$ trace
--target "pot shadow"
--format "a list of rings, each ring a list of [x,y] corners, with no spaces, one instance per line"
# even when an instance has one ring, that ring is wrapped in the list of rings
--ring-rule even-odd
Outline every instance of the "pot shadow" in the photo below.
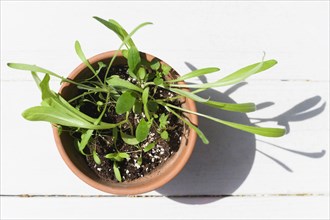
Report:
[[[242,184],[248,175],[252,167],[254,161],[256,149],[256,139],[254,135],[199,117],[199,127],[204,133],[209,140],[210,144],[205,145],[198,139],[192,155],[185,167],[179,175],[169,183],[156,191],[178,202],[192,204],[203,204],[212,202],[232,193]],[[246,114],[230,112],[212,108],[205,105],[201,105],[197,104],[198,111],[203,113],[207,112],[208,115],[226,120],[239,122],[245,124],[251,124],[249,119]],[[212,97],[212,100],[235,103],[226,93],[221,93],[215,90],[211,89],[199,94],[203,97]],[[198,195],[204,197],[200,199],[190,199],[191,195]],[[242,84],[231,87],[232,91],[239,88]]]
[[[252,168],[254,161],[256,152],[260,153],[270,159],[289,172],[294,172],[291,168],[282,161],[267,154],[256,148],[257,141],[269,144],[269,145],[288,152],[315,159],[323,157],[326,153],[325,149],[319,152],[304,152],[295,150],[256,139],[255,135],[248,133],[199,117],[199,127],[210,141],[210,145],[205,145],[198,139],[193,153],[189,161],[179,175],[170,182],[157,190],[161,194],[177,202],[188,204],[207,204],[229,196],[239,188],[248,176]],[[256,122],[252,124],[246,114],[225,111],[213,108],[197,103],[197,108],[201,113],[205,112],[209,115],[226,120],[249,125],[256,125],[261,122],[270,121],[275,121],[280,125],[284,125],[289,132],[290,129],[289,122],[306,120],[321,114],[324,110],[326,105],[325,101],[320,107],[314,108],[321,101],[321,97],[316,96],[299,103],[287,111],[273,118],[253,118]],[[233,103],[237,103],[229,96],[241,87],[248,83],[243,82],[231,87],[223,93],[211,89],[199,94],[203,97],[210,97],[212,100]],[[270,101],[257,104],[258,110],[272,106],[273,102]],[[196,69],[192,64],[185,63],[192,70]],[[203,83],[208,82],[203,75],[200,79]]]

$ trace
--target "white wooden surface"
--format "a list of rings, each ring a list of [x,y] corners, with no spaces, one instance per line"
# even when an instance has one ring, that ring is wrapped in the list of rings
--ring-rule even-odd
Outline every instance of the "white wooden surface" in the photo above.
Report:
[[[202,218],[269,219],[329,219],[329,6],[329,1],[261,2],[213,2],[102,2],[73,1],[43,2],[17,2],[1,1],[1,212],[1,219],[68,219],[142,218],[146,219],[163,218],[198,219]],[[40,102],[40,95],[29,74],[8,69],[6,62],[19,62],[34,63],[65,75],[80,63],[74,52],[73,43],[78,38],[88,56],[119,47],[119,42],[113,34],[91,18],[95,15],[117,20],[130,30],[136,25],[145,21],[151,21],[155,24],[142,30],[133,37],[140,50],[149,52],[167,61],[180,73],[185,73],[196,67],[220,66],[223,75],[243,66],[261,60],[263,50],[267,52],[267,58],[276,58],[280,63],[271,70],[253,77],[245,84],[235,87],[220,88],[205,94],[215,99],[239,102],[253,101],[262,109],[247,115],[252,118],[262,118],[260,125],[269,126],[286,126],[290,131],[284,138],[273,139],[254,136],[200,119],[200,125],[212,143],[206,147],[199,141],[191,159],[180,175],[161,189],[136,198],[114,196],[100,192],[88,186],[72,174],[61,159],[55,146],[49,125],[45,123],[33,123],[23,120],[20,115],[23,110]],[[211,110],[199,105],[200,110],[225,119],[250,123],[246,115]],[[214,74],[202,80],[214,81],[220,75]],[[59,86],[59,81],[53,81],[55,91]]]

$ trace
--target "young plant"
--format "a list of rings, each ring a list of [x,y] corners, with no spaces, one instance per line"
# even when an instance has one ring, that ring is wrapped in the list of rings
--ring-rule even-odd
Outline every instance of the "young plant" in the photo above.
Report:
[[[118,35],[122,42],[115,54],[109,63],[99,62],[97,70],[91,65],[84,54],[79,41],[75,41],[75,50],[78,56],[90,71],[91,77],[79,81],[68,79],[46,69],[33,65],[17,63],[7,63],[10,68],[30,71],[34,80],[41,91],[42,97],[41,105],[27,109],[22,114],[25,119],[33,121],[47,121],[57,126],[59,131],[68,132],[73,136],[79,152],[89,160],[92,158],[96,166],[111,165],[114,178],[119,182],[123,181],[123,166],[127,165],[129,161],[134,161],[137,173],[143,164],[151,162],[143,160],[157,151],[164,155],[164,149],[159,148],[160,144],[169,144],[172,138],[172,131],[180,132],[180,126],[185,125],[194,130],[205,144],[209,143],[208,139],[198,127],[185,118],[184,112],[194,114],[225,125],[255,134],[270,137],[279,137],[285,134],[285,130],[281,128],[268,128],[245,125],[227,121],[204,114],[186,109],[181,106],[181,98],[188,98],[205,105],[224,110],[244,113],[256,110],[254,103],[245,103],[239,104],[219,102],[199,96],[198,93],[211,88],[232,85],[240,82],[253,75],[273,67],[278,61],[272,60],[262,61],[242,68],[227,76],[210,83],[196,84],[179,84],[178,82],[212,73],[219,71],[217,67],[203,68],[178,77],[174,76],[171,67],[155,59],[150,62],[143,58],[132,39],[136,31],[145,26],[151,24],[150,22],[142,23],[129,33],[115,20],[105,20],[98,17],[93,17],[98,21]],[[61,95],[51,90],[49,84],[50,76],[58,78],[62,81],[76,85],[80,92],[77,96],[69,100],[65,100]],[[126,59],[127,66],[118,67],[113,65],[120,51]],[[38,73],[44,74],[43,79],[39,78]],[[152,163],[156,157],[150,159]],[[128,168],[125,173],[130,174]]]

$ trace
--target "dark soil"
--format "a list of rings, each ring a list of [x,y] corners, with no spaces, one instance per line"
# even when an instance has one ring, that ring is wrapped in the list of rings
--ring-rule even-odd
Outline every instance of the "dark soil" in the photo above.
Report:
[[[122,177],[122,181],[130,181],[146,175],[159,166],[165,163],[179,148],[184,126],[183,122],[174,115],[166,111],[161,105],[156,112],[156,114],[160,115],[164,113],[169,115],[168,120],[168,126],[167,130],[169,135],[169,140],[163,140],[160,136],[155,125],[152,125],[150,132],[146,140],[139,144],[143,148],[150,143],[156,142],[155,148],[147,152],[143,152],[136,147],[125,143],[119,138],[115,144],[119,152],[129,152],[130,158],[117,163]],[[94,132],[93,136],[85,151],[88,155],[95,149],[101,161],[100,165],[96,164],[96,163],[91,155],[86,156],[86,159],[89,165],[101,179],[108,181],[117,181],[114,174],[113,167],[113,161],[104,157],[107,154],[116,152],[114,140],[112,134],[112,130],[104,130],[100,131]],[[90,116],[96,118],[99,116],[100,112],[95,104],[87,102],[83,104],[76,102],[73,105],[80,108],[81,111]],[[109,106],[102,120],[111,123],[117,123],[125,119],[125,114],[119,115],[115,113],[115,106]],[[109,75],[118,75],[122,78],[134,83],[136,83],[127,73],[127,66],[113,66],[110,70]],[[157,98],[161,98],[174,97],[173,93],[165,89],[157,89],[159,90],[150,89],[152,95]],[[135,130],[140,120],[145,117],[143,113],[136,114],[131,112],[129,116],[129,120]],[[102,101],[103,97],[99,95],[92,95],[84,97],[94,101]],[[121,128],[123,132],[129,134],[130,128],[128,124],[123,124]],[[181,107],[181,102],[177,100],[170,103]],[[104,73],[100,73],[100,78],[104,78]],[[75,133],[75,137],[80,137],[79,133]],[[139,163],[139,158],[142,158],[142,162]],[[158,119],[154,120],[158,125]]]

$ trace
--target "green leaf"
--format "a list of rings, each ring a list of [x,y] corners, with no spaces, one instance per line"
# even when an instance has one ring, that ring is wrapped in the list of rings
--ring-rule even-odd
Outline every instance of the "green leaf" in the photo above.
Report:
[[[121,133],[121,137],[124,142],[130,145],[136,145],[140,143],[136,138],[136,137],[129,135],[123,132],[119,132]]]
[[[136,137],[137,141],[141,142],[145,140],[148,136],[150,128],[149,127],[147,122],[143,119],[142,118],[138,125],[136,131]]]
[[[136,114],[140,114],[142,111],[142,105],[141,101],[137,100],[136,101],[133,107],[133,112]]]
[[[209,99],[205,99],[190,92],[185,90],[181,89],[170,88],[170,91],[174,92],[180,95],[191,99],[198,102],[204,103],[209,101]]]
[[[128,89],[136,91],[142,93],[143,91],[143,89],[133,84],[126,80],[121,79],[118,75],[113,75],[115,76],[111,76],[107,81],[108,84],[114,87],[119,87]]]
[[[53,72],[35,65],[26,64],[18,63],[7,63],[8,66],[14,69],[23,70],[29,71],[37,73],[37,72],[47,74],[55,77],[60,79],[64,82],[68,82],[85,88],[86,89],[93,89],[93,87],[90,87],[86,85],[81,84],[69,79],[63,77]]]
[[[67,115],[63,113],[59,112],[55,109],[51,107],[45,106],[35,106],[37,107],[32,107],[26,110],[22,113],[22,115],[26,120],[35,121],[46,121],[55,124],[59,124],[65,126],[76,127],[85,128],[90,126],[90,124]]]
[[[165,105],[164,105],[166,109],[170,112],[171,112],[175,115],[180,119],[192,129],[194,130],[201,139],[204,144],[209,144],[209,141],[200,129],[194,125],[188,120],[181,116],[172,109],[168,107]]]
[[[123,56],[127,59],[128,59],[128,51],[127,50],[123,50],[121,51]]]
[[[39,89],[41,89],[40,86],[41,80],[37,74],[36,72],[31,71],[32,76],[37,85]]]
[[[142,67],[140,67],[137,74],[139,78],[139,79],[143,80],[145,78],[146,74],[146,70]]]
[[[207,74],[208,74],[219,71],[221,69],[214,67],[209,67],[211,68],[206,68],[195,70],[189,73],[177,78],[178,79],[175,79],[167,81],[168,82],[177,82],[186,80],[192,78]]]
[[[145,147],[143,149],[144,152],[147,152],[154,148],[156,144],[155,142],[151,143],[150,143]]]
[[[147,104],[148,102],[149,88],[150,87],[147,87],[143,90],[142,95],[142,100],[143,104]]]
[[[35,121],[45,121],[50,123],[59,125],[79,128],[92,129],[109,129],[118,126],[118,124],[101,123],[100,125],[95,125],[91,123],[89,123],[81,119],[74,118],[71,116],[58,111],[58,110],[52,107],[46,106],[36,106],[28,109],[23,112],[22,115],[26,120]]]
[[[103,19],[96,16],[92,17],[94,18],[101,23],[111,30],[116,33],[121,40],[124,41],[124,40],[128,35],[128,34],[124,28],[117,22],[116,21],[111,19],[109,20],[108,21]],[[131,47],[135,46],[131,38],[127,41],[127,45],[130,47]]]
[[[169,115],[165,115],[163,112],[159,118],[159,127],[160,129],[164,129],[166,128],[168,124],[167,122]]]
[[[275,60],[270,60],[266,61],[261,61],[263,62],[253,64],[240,69],[233,73],[229,75],[224,78],[217,81],[216,83],[219,84],[226,85],[230,85],[235,84],[244,80],[250,76],[257,73],[264,71],[272,67],[277,64],[277,61]]]
[[[113,166],[114,173],[116,178],[119,182],[122,182],[121,173],[120,175],[120,170],[119,169],[116,161],[114,161]]]
[[[276,128],[260,127],[245,125],[240,124],[223,120],[216,118],[203,114],[195,112],[185,109],[169,104],[165,104],[168,106],[172,108],[173,108],[200,116],[214,121],[240,130],[259,135],[269,137],[279,137],[283,136],[286,132],[286,130],[281,128]]]
[[[130,157],[131,156],[127,153],[123,152],[119,152],[118,155],[120,157],[124,159],[129,159]]]
[[[159,69],[161,65],[159,61],[158,60],[154,58],[151,62],[150,64],[150,68],[154,70],[158,70]]]
[[[80,152],[84,155],[87,155],[84,152],[84,150],[88,143],[92,135],[94,130],[90,129],[88,130],[84,130],[86,131],[82,132],[81,137],[81,141],[79,142],[78,140],[78,148]]]
[[[143,90],[142,97],[142,101],[144,109],[144,114],[145,114],[147,119],[148,119],[149,122],[150,120],[150,116],[148,106],[148,99],[149,91],[149,87],[147,87]]]
[[[91,65],[86,58],[86,57],[83,52],[81,48],[81,46],[79,42],[80,41],[75,41],[75,50],[78,56],[82,61],[94,74],[95,75],[96,75],[96,71],[94,69]]]
[[[170,72],[172,68],[168,65],[163,63],[161,65],[162,71],[164,75],[168,75]]]
[[[130,77],[134,78],[132,79],[137,79],[137,77],[135,73],[133,73],[135,72],[130,69],[127,70],[129,71],[127,71]]]
[[[23,70],[31,71],[34,72],[38,72],[48,74],[54,76],[58,78],[63,79],[63,77],[53,72],[48,70],[35,65],[24,64],[20,63],[7,63],[8,66],[14,69]]]
[[[209,101],[202,103],[204,104],[213,107],[218,108],[224,110],[236,112],[243,112],[241,113],[248,112],[252,112],[256,110],[256,107],[254,103],[241,103],[237,104],[233,103],[226,103],[214,101],[209,100]]]
[[[90,129],[106,129],[118,126],[117,124],[110,124],[101,122],[100,125],[94,124],[96,121],[96,119],[92,118],[76,109],[76,108],[72,106],[65,100],[61,96],[50,90],[49,85],[50,76],[47,73],[39,84],[39,87],[42,93],[42,106],[33,107],[27,110],[21,115],[28,120],[37,121],[45,121],[56,124],[60,125],[67,126]],[[35,80],[39,81],[40,79]]]
[[[140,167],[142,163],[142,156],[140,156],[137,161],[137,163]]]
[[[97,150],[93,150],[93,158],[95,163],[99,165],[101,164],[101,161],[96,151]]]
[[[253,64],[243,68],[233,73],[222,79],[218,80],[214,82],[201,84],[189,84],[191,85],[183,84],[170,84],[171,87],[195,88],[208,89],[208,88],[226,86],[238,83],[244,80],[250,76],[252,75],[266,70],[277,64],[277,60],[267,60],[269,61],[265,61],[258,63]]]
[[[268,137],[280,137],[284,135],[285,135],[286,131],[285,129],[278,128],[274,128],[260,127],[244,125],[236,123],[226,121],[210,117],[208,118],[215,121],[226,125],[240,130],[255,134]]]
[[[127,60],[129,69],[134,73],[135,73],[141,61],[140,53],[139,52],[136,47],[132,47],[128,49],[128,58]]]
[[[162,78],[158,77],[156,77],[153,81],[155,85],[160,86],[158,85],[163,85],[164,81]]]
[[[113,161],[121,162],[122,161],[125,159],[126,159],[130,158],[129,154],[128,154],[124,152],[117,152],[115,153],[110,153],[104,156],[104,157]]]
[[[134,104],[136,99],[134,95],[133,95],[131,91],[125,91],[118,99],[116,105],[116,109],[115,109],[117,114],[122,114],[131,110]]]
[[[162,139],[167,140],[169,137],[169,135],[167,131],[166,130],[161,133],[161,137]]]

